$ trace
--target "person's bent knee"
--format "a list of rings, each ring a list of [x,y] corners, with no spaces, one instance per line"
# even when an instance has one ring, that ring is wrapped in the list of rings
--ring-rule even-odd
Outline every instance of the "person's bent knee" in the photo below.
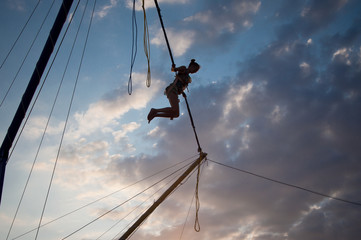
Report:
[[[180,114],[179,115],[179,111],[174,111],[172,112],[173,118],[178,118]]]

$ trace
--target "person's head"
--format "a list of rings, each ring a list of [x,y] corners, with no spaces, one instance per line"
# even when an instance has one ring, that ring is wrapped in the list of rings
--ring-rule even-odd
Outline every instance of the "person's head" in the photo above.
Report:
[[[197,72],[200,68],[200,65],[194,61],[196,60],[194,59],[192,59],[188,67],[188,69],[189,73],[193,73],[192,74]]]

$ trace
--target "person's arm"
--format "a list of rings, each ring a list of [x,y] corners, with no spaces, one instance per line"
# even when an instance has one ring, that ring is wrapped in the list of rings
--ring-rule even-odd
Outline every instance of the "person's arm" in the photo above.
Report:
[[[186,72],[187,68],[185,66],[181,66],[177,68],[177,67],[174,66],[176,65],[173,65],[171,71],[174,72],[178,72],[182,73]]]

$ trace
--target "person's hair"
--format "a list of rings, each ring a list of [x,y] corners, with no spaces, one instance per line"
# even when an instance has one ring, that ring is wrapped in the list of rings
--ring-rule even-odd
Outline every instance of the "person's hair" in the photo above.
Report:
[[[189,69],[191,66],[196,68],[196,72],[195,70],[196,73],[200,68],[200,65],[197,63],[196,63],[195,59],[192,59],[188,67]]]

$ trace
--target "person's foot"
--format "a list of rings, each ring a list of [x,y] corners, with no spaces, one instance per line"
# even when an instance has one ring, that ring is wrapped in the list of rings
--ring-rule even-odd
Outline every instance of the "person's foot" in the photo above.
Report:
[[[148,125],[149,124],[151,120],[155,117],[156,112],[154,108],[151,108],[151,109],[147,117],[148,121]]]

